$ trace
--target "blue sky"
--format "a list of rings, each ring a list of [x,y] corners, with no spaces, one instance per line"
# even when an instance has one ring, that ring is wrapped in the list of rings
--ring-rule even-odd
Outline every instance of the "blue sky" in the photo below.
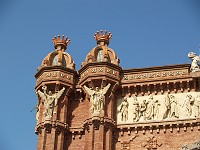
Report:
[[[73,58],[76,64],[76,70],[80,69],[80,65],[89,51],[96,46],[96,42],[93,37],[94,33],[98,30],[105,29],[113,33],[113,38],[108,46],[115,50],[121,62],[122,68],[136,68],[190,63],[191,61],[187,56],[188,52],[193,51],[199,54],[200,34],[200,0],[116,0],[103,0],[99,1],[95,0],[69,0],[61,1],[33,0],[35,1],[20,0],[16,1],[12,0],[0,0],[0,48],[1,56],[0,63],[2,66],[0,76],[1,85],[0,90],[1,97],[0,98],[0,146],[2,150],[35,150],[37,143],[37,137],[34,133],[35,123],[35,111],[31,113],[29,110],[33,108],[37,101],[34,91],[35,81],[34,75],[45,56],[50,52],[54,50],[53,45],[51,40],[54,35],[62,34],[66,35],[70,38],[71,43],[68,47],[67,51]]]

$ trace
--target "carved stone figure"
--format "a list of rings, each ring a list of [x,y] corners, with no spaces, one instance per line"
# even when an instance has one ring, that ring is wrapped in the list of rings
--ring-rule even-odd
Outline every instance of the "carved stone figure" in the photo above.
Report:
[[[154,114],[153,119],[159,119],[159,112],[160,114],[159,110],[160,104],[158,100],[155,100],[154,103],[155,103],[154,110]]]
[[[37,105],[30,111],[32,112],[35,108],[36,110],[36,121],[38,122],[39,121],[39,117],[40,107],[40,101],[38,100],[37,103]],[[35,90],[35,92],[37,96],[37,98],[39,99],[37,92]]]
[[[165,105],[165,112],[163,116],[163,119],[169,118],[170,116],[171,105],[170,102],[170,97],[168,93],[165,97],[164,103]]]
[[[97,55],[97,62],[103,62],[104,58],[103,54],[103,50],[102,49],[100,50],[99,51]]]
[[[193,95],[188,95],[187,94],[186,99],[183,105],[183,106],[185,109],[186,113],[188,117],[199,117],[199,116],[200,112],[199,114],[200,102],[200,95],[196,95],[198,96],[195,98],[191,96]]]
[[[44,110],[45,119],[50,119],[52,117],[54,109],[57,105],[58,100],[61,96],[65,90],[64,86],[60,91],[56,92],[58,93],[53,94],[52,91],[49,91],[47,95],[47,86],[44,86],[42,87],[43,91],[42,93],[39,89],[37,92],[37,94],[41,97],[43,104],[44,102],[45,112]]]
[[[140,108],[139,103],[137,100],[137,98],[138,97],[134,96],[133,101],[133,121],[135,121],[135,122],[139,120],[139,112]]]
[[[170,107],[171,105],[170,114],[170,118],[179,118],[178,108],[178,104],[177,106],[178,103],[177,100],[176,100],[174,95],[170,95]]]
[[[140,105],[139,114],[140,112],[139,117],[141,118],[142,116],[145,121],[146,119],[146,111],[148,102],[147,104],[146,100],[143,100],[141,104]]]
[[[160,103],[159,105],[158,100],[154,100],[153,95],[150,95],[146,111],[146,118],[149,120],[157,118],[159,111],[159,107]]]
[[[124,99],[120,106],[120,110],[119,110],[121,113],[121,121],[125,121],[124,122],[128,120],[128,108],[129,104],[126,97],[124,97]]]
[[[194,102],[193,112],[193,116],[196,117],[200,117],[200,95],[197,95]]]
[[[106,93],[110,87],[110,82],[107,86],[101,89],[98,88],[100,87],[96,87],[96,88],[97,89],[93,90],[84,85],[84,88],[90,96],[90,101],[92,105],[91,104],[91,109],[93,113],[93,115],[99,115],[102,110],[104,110],[104,97]]]
[[[198,63],[199,63],[200,59],[200,57],[199,56],[195,56],[197,55],[193,52],[189,52],[191,53],[188,53],[188,57],[192,60],[190,71],[193,72],[195,72],[200,71]]]
[[[192,114],[192,105],[190,104],[193,104],[194,100],[192,97],[192,95],[187,95],[185,100],[182,106],[183,107],[185,111],[187,116],[190,117]]]
[[[35,107],[36,109],[36,120],[38,123],[39,119],[39,113],[40,111],[39,104],[40,106],[39,101]]]

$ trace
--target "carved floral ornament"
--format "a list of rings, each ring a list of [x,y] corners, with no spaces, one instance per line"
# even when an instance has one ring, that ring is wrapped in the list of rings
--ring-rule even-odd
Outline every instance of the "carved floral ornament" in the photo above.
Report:
[[[160,121],[165,120],[177,119],[194,118],[200,117],[200,92],[189,92],[187,93],[174,94],[158,95],[154,95],[137,97],[135,96],[127,98],[126,97],[121,99],[121,98],[117,100],[117,107],[118,112],[117,115],[117,123],[120,124],[136,122],[143,122],[156,120]]]
[[[87,76],[88,74],[93,73],[91,74],[101,73],[99,74],[103,73],[104,75],[104,73],[114,76],[118,76],[118,72],[114,70],[109,68],[99,67],[94,67],[96,68],[92,68],[88,69],[81,74],[81,78],[83,78]]]
[[[176,70],[174,71],[169,71],[161,72],[147,73],[137,74],[127,75],[123,75],[122,79],[125,80],[133,80],[146,79],[151,78],[149,79],[154,78],[164,77],[177,76],[185,75],[187,74],[187,70]]]
[[[61,72],[57,71],[53,71],[51,72],[46,72],[42,74],[42,75],[38,77],[37,82],[39,82],[45,79],[52,78],[58,78],[56,77],[66,79],[71,81],[73,77],[71,75]]]

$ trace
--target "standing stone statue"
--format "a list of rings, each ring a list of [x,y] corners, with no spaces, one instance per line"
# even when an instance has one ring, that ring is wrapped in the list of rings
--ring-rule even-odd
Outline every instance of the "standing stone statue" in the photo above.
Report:
[[[139,103],[136,96],[134,96],[133,99],[133,121],[136,122],[139,120],[139,111],[140,107],[139,109]]]
[[[169,118],[170,116],[171,111],[170,113],[171,109],[170,97],[168,93],[165,97],[164,103],[165,105],[165,113],[164,111],[163,119]]]
[[[146,111],[146,118],[149,120],[156,119],[158,115],[159,111],[159,107],[160,105],[158,101],[159,100],[154,100],[153,95],[150,95]]]
[[[200,95],[197,95],[194,102],[193,115],[195,117],[200,117]]]
[[[176,100],[174,95],[170,95],[170,107],[171,105],[170,113],[170,118],[179,118],[178,108],[178,104],[177,100]]]
[[[44,104],[45,109],[44,116],[45,114],[45,119],[50,119],[52,117],[54,109],[57,105],[58,100],[61,96],[65,90],[64,86],[61,90],[54,94],[50,91],[49,91],[47,95],[47,86],[44,86],[42,87],[43,91],[42,93],[39,89],[37,92],[37,94],[41,97],[42,101]]]
[[[93,90],[84,85],[84,88],[89,95],[90,95],[90,99],[91,105],[92,103],[91,109],[93,113],[93,115],[97,115],[98,116],[103,109],[104,111],[104,97],[106,93],[110,87],[110,82],[107,86],[101,89],[98,88],[100,87],[96,87],[96,88],[97,89]]]
[[[186,112],[186,115],[189,117],[199,117],[200,100],[200,95],[196,95],[198,96],[195,98],[191,96],[193,95],[187,95],[184,103],[183,106]]]
[[[198,64],[200,60],[200,57],[199,56],[195,56],[197,55],[193,52],[189,52],[191,53],[188,53],[188,57],[192,60],[190,71],[193,72],[195,72],[200,71],[199,65]]]
[[[192,113],[192,105],[190,104],[193,104],[194,100],[192,96],[193,95],[186,95],[186,98],[182,106],[184,109],[187,117],[191,117]]]
[[[40,108],[39,104],[40,106],[39,102],[39,100],[36,106],[35,105],[36,113],[36,120],[38,123],[39,120],[39,116]]]
[[[143,100],[141,104],[140,105],[139,114],[140,112],[139,117],[141,118],[142,116],[143,120],[146,120],[146,111],[148,103],[148,102],[145,101],[147,100]]]
[[[124,97],[124,99],[120,106],[120,110],[119,110],[121,113],[121,121],[125,121],[124,122],[128,120],[128,108],[129,104],[126,97]]]

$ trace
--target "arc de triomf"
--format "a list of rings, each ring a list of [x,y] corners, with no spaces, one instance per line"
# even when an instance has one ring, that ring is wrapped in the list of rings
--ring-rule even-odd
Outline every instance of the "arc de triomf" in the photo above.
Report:
[[[75,64],[71,56],[65,51],[70,41],[68,37],[56,35],[53,40],[55,51],[49,53],[44,59],[36,74],[36,92],[38,99],[36,118],[37,122],[35,132],[38,136],[38,142],[37,149],[40,150],[135,150],[195,150],[200,149],[200,70],[198,64],[200,60],[198,56],[193,52],[188,53],[188,56],[191,60],[191,64],[168,65],[164,66],[133,69],[123,69],[120,65],[120,61],[114,50],[108,47],[112,35],[110,32],[102,31],[95,33],[94,37],[97,42],[97,46],[90,51],[81,65],[81,70],[75,71]]]

